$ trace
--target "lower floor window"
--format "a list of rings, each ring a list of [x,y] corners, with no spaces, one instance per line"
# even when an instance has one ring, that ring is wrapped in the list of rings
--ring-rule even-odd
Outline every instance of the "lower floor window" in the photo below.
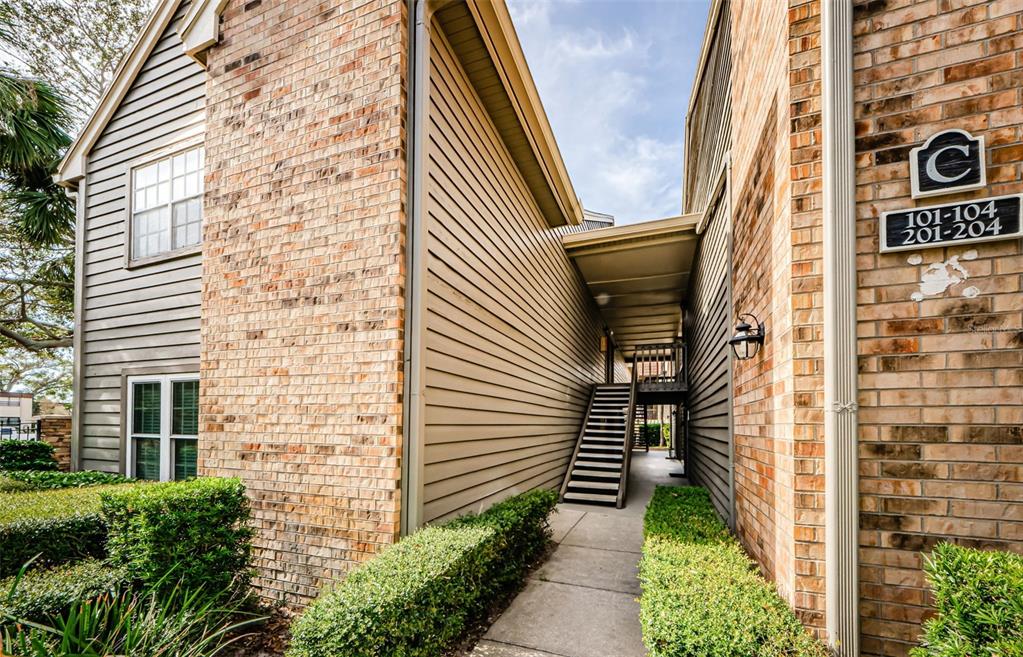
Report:
[[[137,376],[128,378],[128,433],[127,456],[128,474],[139,479],[162,481],[187,479],[197,476],[198,396],[198,379],[196,374],[175,374],[171,375]]]

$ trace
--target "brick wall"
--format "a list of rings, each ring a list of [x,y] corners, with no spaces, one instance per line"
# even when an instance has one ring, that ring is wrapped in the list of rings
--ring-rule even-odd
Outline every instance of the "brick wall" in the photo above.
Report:
[[[771,2],[735,2],[732,7],[732,51],[733,61],[732,104],[731,187],[733,215],[733,305],[735,313],[751,312],[767,324],[767,341],[755,360],[735,362],[733,419],[735,452],[736,531],[745,546],[790,602],[795,600],[794,552],[795,548],[793,432],[793,368],[792,309],[790,298],[792,251],[790,247],[791,195],[787,108],[788,101],[787,18],[784,4]]]
[[[789,72],[790,88],[789,117],[792,192],[791,247],[792,251],[791,280],[794,415],[793,422],[795,557],[795,607],[804,624],[819,630],[824,626],[824,558],[823,313],[823,223],[822,208],[820,0],[789,0]]]
[[[952,196],[950,200],[1023,192],[1023,7],[1018,0],[972,1],[857,0],[855,7],[856,95],[860,366],[862,655],[904,655],[919,635],[919,623],[927,613],[928,594],[920,567],[923,553],[943,538],[985,548],[1023,549],[1023,293],[1023,252],[1019,241],[1003,241],[962,247],[879,255],[877,217],[881,211],[943,202],[947,199],[910,199],[908,151],[942,128],[962,128],[987,139],[988,189]],[[956,255],[969,278],[919,302],[912,300],[927,266],[952,267],[947,261]]]
[[[221,42],[208,54],[206,142],[207,183],[203,252],[200,469],[204,475],[240,476],[246,483],[255,509],[258,585],[265,596],[300,603],[314,594],[326,578],[335,578],[398,538],[402,387],[405,159],[406,3],[402,0],[338,1],[254,0],[230,2],[223,15]]]
[[[54,457],[57,462],[59,471],[70,472],[71,464],[71,417],[66,415],[60,416],[42,416],[38,419],[40,440],[54,447]]]

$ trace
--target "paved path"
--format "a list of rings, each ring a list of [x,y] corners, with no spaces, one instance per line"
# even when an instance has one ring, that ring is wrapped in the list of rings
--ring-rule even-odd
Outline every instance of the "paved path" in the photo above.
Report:
[[[637,453],[633,454],[628,503],[624,509],[562,503],[552,521],[553,539],[558,545],[549,560],[531,576],[524,589],[488,631],[471,654],[476,657],[645,657],[646,651],[642,642],[637,600],[640,590],[637,575],[642,542],[642,517],[655,485],[679,485],[683,480],[670,477],[668,473],[681,471],[678,462],[665,460],[665,452]]]

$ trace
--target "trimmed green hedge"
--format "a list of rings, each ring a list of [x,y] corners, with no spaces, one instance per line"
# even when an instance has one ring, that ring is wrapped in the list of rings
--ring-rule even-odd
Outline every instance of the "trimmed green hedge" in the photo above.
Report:
[[[482,615],[500,594],[521,580],[529,566],[544,549],[549,538],[547,519],[557,500],[556,492],[532,491],[507,500],[476,516],[461,518],[445,526],[428,527],[400,541],[348,575],[344,580],[324,592],[293,624],[288,657],[375,657],[386,655],[409,657],[435,657],[462,637],[467,628]]]
[[[974,550],[945,543],[937,545],[925,564],[925,571],[933,590],[937,616],[925,622],[922,646],[912,650],[913,657],[955,657],[974,656],[1023,657],[1023,556],[1007,552]]]
[[[29,470],[57,470],[57,464],[54,458],[54,447],[42,441],[9,439],[0,441],[0,470],[10,471]]]
[[[81,601],[95,598],[103,594],[115,592],[124,580],[122,573],[93,558],[75,564],[58,566],[52,569],[28,571],[20,580],[17,576],[0,580],[0,628],[24,620],[46,623],[61,615]]]
[[[133,480],[122,475],[95,471],[82,471],[69,473],[56,471],[0,471],[0,493],[6,481],[18,482],[24,486],[23,490],[40,490],[82,487],[126,483]]]
[[[827,657],[827,649],[806,631],[772,585],[760,576],[753,563],[716,514],[707,491],[696,487],[658,487],[647,509],[644,524],[645,539],[640,569],[642,590],[640,615],[644,639],[652,657]]]
[[[237,479],[201,478],[195,480],[106,489],[102,495],[102,513],[109,527],[108,549],[110,563],[123,569],[147,588],[167,592],[178,586],[185,590],[196,590],[201,587],[212,594],[246,591],[251,577],[250,566],[252,529],[248,527],[250,509],[243,483]]]
[[[102,493],[133,485],[123,484],[119,486],[98,486],[86,488],[9,493],[0,495],[0,556],[0,578],[16,574],[24,564],[39,554],[33,566],[47,566],[90,557],[104,557],[107,528],[100,511],[100,497]]]

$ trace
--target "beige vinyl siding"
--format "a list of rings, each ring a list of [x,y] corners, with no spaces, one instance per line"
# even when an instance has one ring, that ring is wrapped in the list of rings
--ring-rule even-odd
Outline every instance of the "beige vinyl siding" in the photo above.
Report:
[[[126,368],[194,364],[198,370],[199,347],[200,255],[195,255],[126,270],[125,258],[130,166],[201,130],[205,111],[205,71],[184,54],[176,31],[189,3],[181,5],[88,157],[85,185],[85,232],[82,322],[83,334],[82,364],[80,462],[81,468],[114,471],[120,469],[121,414],[121,372]]]
[[[723,0],[717,20],[715,38],[711,45],[688,118],[685,168],[684,213],[702,212],[711,200],[720,179],[720,173],[729,149],[731,106],[730,14],[728,0]]]
[[[732,475],[732,451],[731,420],[732,398],[730,365],[731,350],[727,342],[730,336],[731,304],[729,285],[730,247],[728,234],[729,218],[726,203],[722,200],[715,207],[699,245],[692,275],[684,328],[685,340],[688,346],[688,417],[686,454],[688,474],[692,480],[708,489],[716,508],[730,524],[733,519],[734,487]]]
[[[550,229],[453,51],[435,21],[432,38],[426,175],[427,271],[425,290],[425,409],[423,519],[429,521],[476,509],[527,488],[559,486],[573,450],[591,385],[601,380],[604,360],[598,345],[603,330],[593,303],[560,244],[561,229]]]

